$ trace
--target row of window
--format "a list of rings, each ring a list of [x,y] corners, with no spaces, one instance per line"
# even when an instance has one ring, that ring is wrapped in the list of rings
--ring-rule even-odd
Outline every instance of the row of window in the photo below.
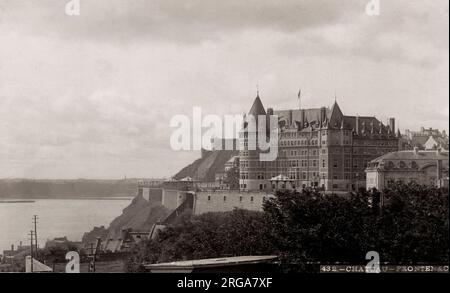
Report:
[[[334,174],[329,178],[325,173],[315,172],[309,172],[309,177],[307,172],[299,172],[291,171],[287,173],[288,178],[294,180],[313,180],[328,179],[341,180],[343,179],[348,180],[352,179],[351,173],[338,174]],[[273,177],[278,176],[274,173],[266,177],[264,173],[257,174],[257,179],[261,180],[273,178]],[[361,173],[353,173],[353,179],[357,179],[359,180],[366,179],[366,173],[359,174]],[[239,179],[249,179],[248,173],[242,173]],[[243,183],[239,186],[245,190],[247,184]],[[263,189],[266,189],[265,184],[263,184]]]
[[[354,140],[353,143],[355,145],[362,145],[379,146],[397,146],[398,143],[397,140]]]
[[[289,141],[282,140],[279,142],[279,146],[305,146],[309,145],[314,146],[318,145],[318,140],[316,139],[314,139],[309,141],[303,140],[287,140]]]
[[[256,169],[275,168],[289,168],[312,167],[318,167],[319,161],[314,159],[312,160],[286,160],[266,161],[262,161],[256,160],[252,161],[252,167]],[[344,168],[351,168],[351,161],[353,161],[353,168],[366,168],[371,159],[354,159],[352,160],[348,158],[343,160]],[[332,168],[342,168],[342,159],[333,159],[332,164]],[[250,168],[250,161],[246,160],[241,160],[240,164],[241,168]],[[321,168],[327,168],[328,164],[327,159],[322,159]],[[395,167],[391,161],[387,166],[387,168],[393,168]],[[411,168],[417,168],[417,164],[415,162],[411,164]],[[402,161],[400,164],[400,168],[407,167]]]
[[[399,168],[402,169],[409,168],[413,169],[417,169],[418,167],[417,163],[415,161],[411,161],[408,165],[406,162],[402,161],[399,162],[398,165],[396,164],[392,161],[388,161],[386,165],[386,168],[389,169]]]
[[[310,133],[306,133],[290,132],[282,132],[280,135],[281,138],[308,138],[310,137]],[[313,136],[316,136],[314,133]]]
[[[244,199],[243,196],[239,196],[239,202],[243,202]],[[250,198],[250,202],[254,202],[254,198],[252,195]],[[241,188],[246,188],[247,185],[245,184],[241,184]],[[223,196],[223,201],[226,202],[227,200],[227,196]],[[208,196],[207,199],[209,201],[211,201],[211,196]],[[263,197],[263,200],[265,200],[265,197]],[[265,183],[264,185],[264,190],[265,188]]]

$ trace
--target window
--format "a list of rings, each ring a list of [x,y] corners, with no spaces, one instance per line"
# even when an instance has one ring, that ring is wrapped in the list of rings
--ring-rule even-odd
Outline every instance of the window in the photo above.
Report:
[[[240,203],[241,202],[242,202],[243,197],[241,195],[239,198]]]
[[[387,165],[387,169],[393,169],[395,166],[393,162],[392,161],[388,161]]]
[[[254,201],[254,197],[252,196],[251,195],[250,201],[253,202]]]
[[[207,199],[209,202],[211,200],[211,196],[208,196]]]
[[[223,199],[224,203],[226,200],[226,196],[224,196]]]
[[[349,168],[350,166],[350,160],[349,159],[345,159],[345,168]]]

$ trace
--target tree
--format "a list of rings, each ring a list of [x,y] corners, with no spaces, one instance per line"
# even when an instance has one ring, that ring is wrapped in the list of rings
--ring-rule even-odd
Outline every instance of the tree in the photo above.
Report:
[[[448,190],[414,184],[394,184],[384,191],[384,195],[386,204],[383,206],[382,213],[378,220],[376,225],[378,244],[378,250],[382,259],[394,263],[416,264],[425,263],[448,263],[449,259],[449,221]]]
[[[449,235],[448,190],[432,187],[398,183],[383,192],[384,205],[380,208],[380,193],[375,190],[370,193],[361,191],[348,197],[326,196],[306,191],[302,193],[286,191],[278,192],[274,198],[266,202],[264,207],[266,222],[269,228],[269,239],[280,252],[280,258],[286,271],[317,271],[317,267],[307,265],[311,263],[325,263],[344,262],[352,264],[365,264],[365,253],[372,250],[379,252],[381,261],[393,264],[398,264],[449,263]]]
[[[265,224],[262,212],[242,210],[237,209],[230,212],[208,213],[192,217],[186,215],[182,217],[173,225],[168,227],[159,233],[156,239],[143,241],[133,248],[131,257],[128,261],[126,266],[128,271],[142,271],[142,263],[152,263],[231,256],[272,254],[276,252],[265,237]]]
[[[230,256],[274,254],[278,255],[285,272],[318,272],[318,264],[344,263],[366,265],[365,254],[373,250],[379,252],[381,262],[412,265],[426,263],[446,264],[449,260],[449,235],[448,190],[433,187],[399,183],[391,186],[382,193],[375,190],[368,192],[364,190],[344,196],[324,195],[311,190],[295,191],[279,191],[264,203],[263,212],[241,210],[219,213],[209,213],[196,216],[183,215],[171,226],[160,232],[156,239],[144,241],[135,247],[127,266],[128,271],[142,271],[142,263],[150,263]]]
[[[265,217],[269,230],[269,239],[280,252],[279,256],[285,271],[317,271],[316,266],[309,266],[310,263],[321,263],[344,262],[359,263],[363,260],[367,251],[372,250],[375,245],[374,237],[372,229],[373,225],[373,211],[369,204],[369,196],[365,194],[358,194],[345,197],[334,195],[323,195],[313,191],[306,190],[301,193],[294,191],[281,191],[276,193],[275,197],[267,201],[264,206]]]

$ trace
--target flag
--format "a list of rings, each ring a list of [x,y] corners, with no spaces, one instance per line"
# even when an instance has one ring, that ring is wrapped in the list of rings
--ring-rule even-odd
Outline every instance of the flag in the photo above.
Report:
[[[298,99],[300,99],[301,95],[301,89],[299,89],[298,95]]]

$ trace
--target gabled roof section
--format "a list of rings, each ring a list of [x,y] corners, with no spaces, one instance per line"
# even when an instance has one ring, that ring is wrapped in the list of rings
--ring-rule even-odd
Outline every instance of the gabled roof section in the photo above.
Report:
[[[266,115],[266,112],[262,103],[260,99],[259,94],[255,99],[253,104],[248,114],[256,117],[259,115]]]
[[[335,102],[332,107],[331,110],[329,119],[332,120],[330,119],[336,118],[340,119],[344,116],[337,102]]]
[[[336,101],[332,107],[329,118],[329,125],[331,125],[333,127],[341,127],[342,120],[344,115],[340,109],[340,108]]]
[[[380,162],[384,160],[449,160],[449,155],[448,151],[443,151],[439,152],[435,150],[422,151],[418,151],[417,153],[413,150],[407,150],[403,151],[391,152],[381,156],[371,161],[372,162]]]

